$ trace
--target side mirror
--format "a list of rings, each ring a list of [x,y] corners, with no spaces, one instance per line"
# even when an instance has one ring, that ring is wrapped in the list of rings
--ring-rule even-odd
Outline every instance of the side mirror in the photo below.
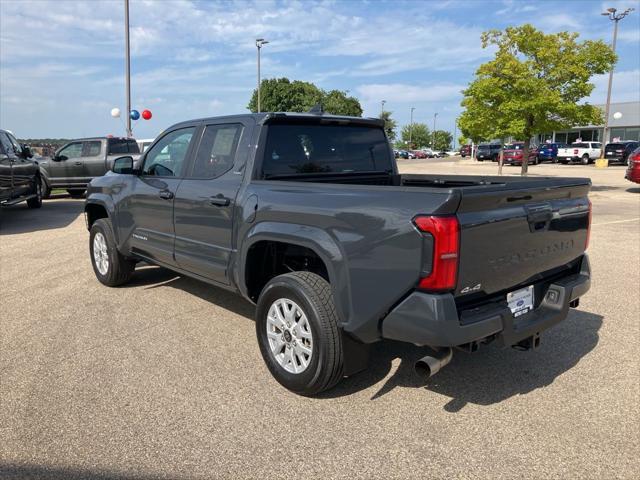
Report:
[[[68,157],[64,156],[66,155],[61,155],[57,154],[52,157],[52,160],[57,162],[67,160]]]
[[[29,145],[23,144],[21,145],[22,149],[22,156],[24,159],[28,159],[33,157],[33,153],[32,153],[30,148]]]
[[[119,157],[114,160],[112,170],[114,173],[123,174],[134,174],[134,162],[132,156],[122,156],[124,157]]]

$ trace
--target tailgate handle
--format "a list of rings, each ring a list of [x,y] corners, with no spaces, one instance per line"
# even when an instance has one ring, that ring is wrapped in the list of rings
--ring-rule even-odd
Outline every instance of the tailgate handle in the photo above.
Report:
[[[527,208],[527,218],[531,232],[544,231],[548,229],[550,222],[553,217],[553,212],[551,206],[548,205],[544,206],[533,207]]]

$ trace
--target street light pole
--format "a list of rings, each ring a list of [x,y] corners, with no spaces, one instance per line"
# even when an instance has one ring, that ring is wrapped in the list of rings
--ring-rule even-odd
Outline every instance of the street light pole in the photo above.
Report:
[[[605,109],[605,121],[601,146],[601,152],[600,159],[604,158],[604,152],[609,132],[609,124],[610,104],[614,67],[613,65],[609,73],[607,97]],[[617,8],[608,8],[607,11],[602,13],[601,15],[606,16],[612,21],[614,22],[614,29],[612,45],[612,49],[615,54],[617,35],[619,21],[625,17],[635,9],[629,8],[624,11],[625,12],[617,13]]]
[[[261,112],[261,50],[262,46],[270,42],[263,39],[264,38],[256,39],[257,55],[257,113]]]
[[[409,147],[412,148],[412,143],[413,123],[413,113],[415,109],[415,107],[411,107],[410,110],[410,122],[409,141]]]
[[[386,100],[382,100],[381,103],[381,118],[383,117],[384,111],[384,106],[386,102]]]
[[[436,139],[436,121],[438,114],[439,113],[434,113],[433,133],[433,135],[432,144],[434,151],[436,147],[435,143]]]
[[[127,123],[126,129],[127,137],[131,137],[133,136],[131,124],[131,100],[130,77],[130,57],[129,12],[129,0],[124,0],[125,12],[125,74],[126,96],[126,117]]]

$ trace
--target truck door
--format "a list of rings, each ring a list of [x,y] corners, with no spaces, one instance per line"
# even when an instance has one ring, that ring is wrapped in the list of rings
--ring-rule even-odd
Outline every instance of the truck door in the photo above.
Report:
[[[188,173],[179,185],[174,205],[175,231],[175,260],[181,268],[211,280],[227,284],[231,282],[227,270],[232,249],[234,212],[237,194],[242,183],[242,173],[239,168],[244,162],[248,153],[248,139],[251,132],[251,123],[228,123],[207,124],[202,131],[192,163]]]
[[[83,145],[83,141],[78,141],[69,143],[60,149],[48,164],[49,168],[49,177],[53,185],[59,184],[63,185],[75,183],[77,178],[83,176],[83,158],[82,160]]]
[[[11,143],[4,132],[0,131],[0,200],[2,201],[9,200],[12,196],[13,183],[12,172],[12,167],[15,160],[15,154]]]
[[[174,257],[174,243],[175,233],[174,229],[173,208],[176,191],[182,179],[192,147],[192,139],[196,130],[195,126],[168,131],[146,154],[140,175],[135,177],[130,190],[119,204],[120,228],[127,229],[130,251],[171,266],[175,264]]]
[[[91,140],[83,142],[83,148],[82,157],[84,173],[83,176],[86,177],[88,182],[93,178],[103,176],[106,172],[106,142],[99,140]]]

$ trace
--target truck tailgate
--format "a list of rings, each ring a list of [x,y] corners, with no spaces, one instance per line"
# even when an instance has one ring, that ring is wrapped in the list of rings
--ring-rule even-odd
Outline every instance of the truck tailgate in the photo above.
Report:
[[[545,273],[568,264],[582,255],[586,247],[590,217],[590,204],[587,198],[591,182],[587,179],[548,179],[540,178],[520,183],[514,182],[511,188],[508,182],[501,187],[494,185],[461,189],[461,199],[458,209],[458,219],[460,223],[460,256],[457,287],[454,294],[458,297],[471,294],[489,295],[509,290],[540,280]]]

